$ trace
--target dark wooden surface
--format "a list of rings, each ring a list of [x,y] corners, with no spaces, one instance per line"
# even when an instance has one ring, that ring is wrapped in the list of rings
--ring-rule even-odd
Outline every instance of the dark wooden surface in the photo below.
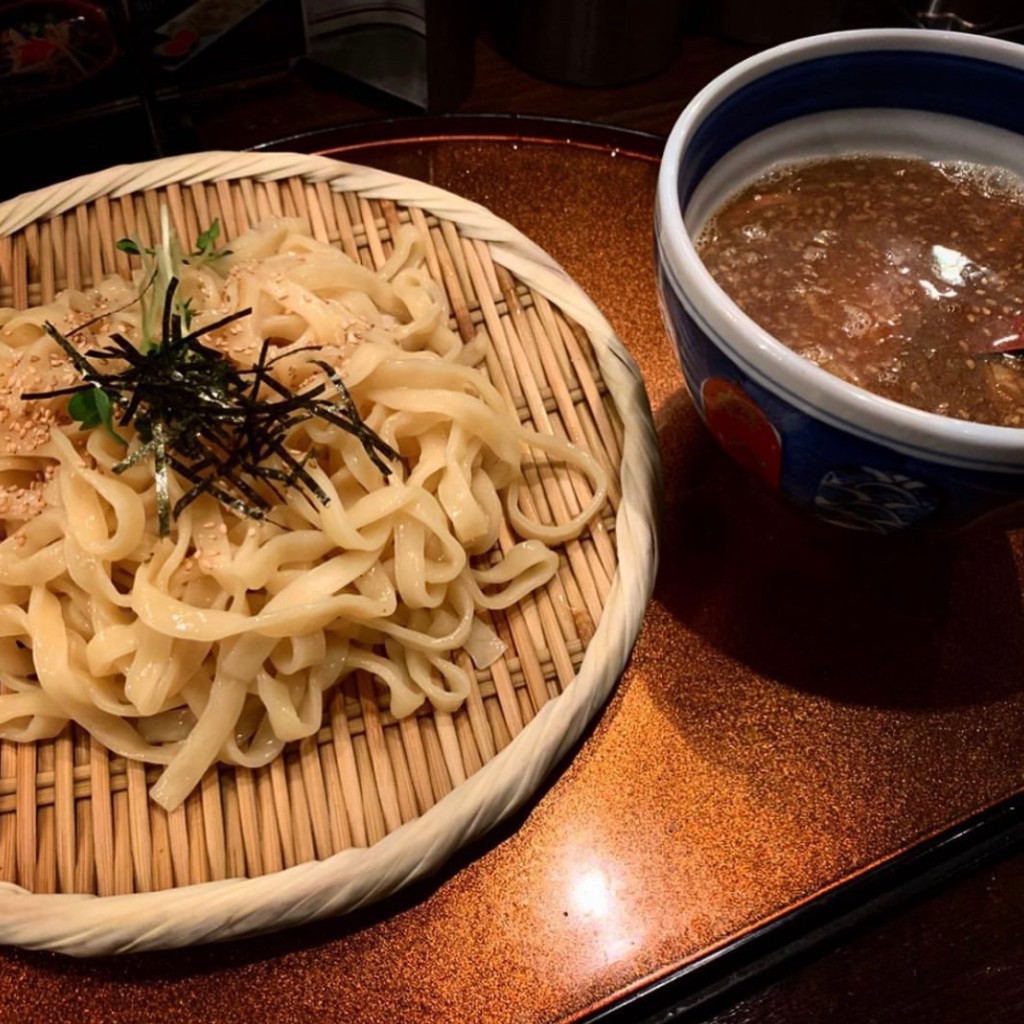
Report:
[[[1024,856],[1019,853],[997,864],[976,871],[887,919],[862,928],[839,945],[788,969],[708,1018],[716,1024],[782,1024],[827,1021],[837,1024],[894,1024],[911,1021],[932,1024],[1017,1024],[1024,1019]]]

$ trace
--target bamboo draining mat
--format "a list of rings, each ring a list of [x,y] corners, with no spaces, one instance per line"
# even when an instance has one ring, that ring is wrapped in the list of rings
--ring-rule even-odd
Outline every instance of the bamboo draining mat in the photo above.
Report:
[[[192,240],[217,217],[227,241],[268,216],[299,216],[315,234],[371,268],[385,262],[397,227],[412,222],[427,240],[427,268],[448,294],[454,327],[466,341],[483,332],[488,340],[486,371],[524,423],[568,437],[600,459],[612,479],[607,505],[579,539],[561,546],[561,571],[548,586],[491,622],[508,647],[503,659],[482,673],[466,704],[454,715],[427,708],[399,722],[368,679],[346,682],[332,695],[322,729],[262,770],[215,766],[182,806],[168,814],[146,796],[159,770],[114,756],[76,727],[37,745],[0,743],[0,882],[14,883],[0,892],[0,940],[90,952],[175,944],[272,927],[340,911],[386,894],[441,863],[445,855],[523,803],[601,703],[628,656],[652,581],[655,555],[652,525],[657,463],[649,412],[637,372],[600,315],[546,256],[481,208],[415,182],[314,157],[212,154],[120,169],[0,205],[0,304],[19,308],[46,302],[64,288],[88,288],[108,274],[129,275],[129,262],[114,243],[129,234],[153,240],[164,204],[180,237]],[[88,922],[61,924],[61,898],[32,902],[55,916],[45,935],[18,920],[27,893],[127,896],[130,920],[116,936],[95,937]],[[311,881],[302,913],[262,908],[267,891],[223,880],[264,878],[324,862],[367,875],[346,896],[316,899],[332,875]],[[587,502],[586,484],[540,455],[528,469],[524,509],[542,519],[563,519]],[[218,883],[219,911],[190,905],[188,929],[169,923],[157,931],[133,916],[174,910],[137,894],[202,893],[201,883]],[[235,899],[255,902],[257,915],[233,921]],[[587,678],[573,684],[597,633]],[[560,712],[535,718],[546,705],[561,705]],[[97,902],[72,899],[69,912]],[[622,525],[629,530],[624,574]]]

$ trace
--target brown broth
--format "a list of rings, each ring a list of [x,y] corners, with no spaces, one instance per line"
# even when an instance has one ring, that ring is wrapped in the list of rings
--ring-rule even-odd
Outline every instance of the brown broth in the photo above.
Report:
[[[1007,426],[1024,426],[1024,355],[1009,354],[1015,346],[1024,349],[1024,183],[1003,170],[883,156],[852,156],[804,163],[771,171],[727,200],[702,230],[697,249],[712,275],[744,312],[790,348],[840,378],[898,402],[951,417]]]

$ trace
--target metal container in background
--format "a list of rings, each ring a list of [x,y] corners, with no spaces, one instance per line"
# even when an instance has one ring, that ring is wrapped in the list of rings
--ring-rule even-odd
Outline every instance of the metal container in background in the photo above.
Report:
[[[476,25],[474,0],[302,0],[306,29],[306,55],[311,64],[343,76],[351,84],[397,100],[430,114],[452,111],[471,90],[474,72],[474,42]]]
[[[548,80],[582,86],[616,86],[653,76],[670,64],[680,52],[684,15],[688,6],[685,0],[496,0],[485,15],[496,48],[522,70]]]

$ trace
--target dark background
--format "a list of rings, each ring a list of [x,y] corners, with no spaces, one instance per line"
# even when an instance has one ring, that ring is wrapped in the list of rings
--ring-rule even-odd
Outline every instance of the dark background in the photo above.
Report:
[[[177,0],[0,0],[0,196],[4,197],[113,164],[202,149],[241,149],[325,127],[419,113],[516,113],[592,120],[665,134],[688,98],[716,73],[760,47],[818,31],[838,28],[919,24],[928,17],[915,11],[937,5],[896,0],[789,0],[785,5],[754,0],[487,0],[428,0],[425,39],[412,39],[409,32],[339,34],[308,49],[302,0],[219,0],[214,10],[247,14],[188,60],[162,58],[160,28],[191,5]],[[101,71],[54,84],[42,76],[14,75],[4,61],[4,28],[69,16],[69,3],[106,16],[114,53]],[[952,18],[978,18],[985,31],[1006,33],[1016,20],[1013,3],[952,0],[931,21],[944,26]],[[405,80],[386,93],[377,87],[375,68],[400,53]],[[419,104],[395,95],[425,88],[428,96]],[[409,45],[426,50],[408,61]]]

